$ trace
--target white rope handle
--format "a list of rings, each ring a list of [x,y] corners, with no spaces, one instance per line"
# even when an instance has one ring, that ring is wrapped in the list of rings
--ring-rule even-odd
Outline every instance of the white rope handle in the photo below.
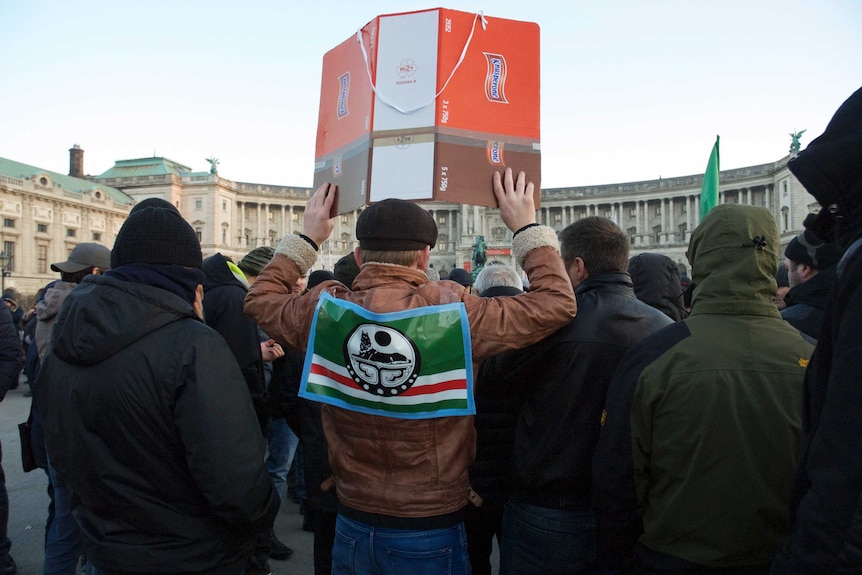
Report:
[[[362,29],[358,30],[356,35],[357,41],[361,48],[370,84],[374,93],[381,102],[403,114],[409,114],[422,109],[435,102],[438,97],[443,93],[457,70],[460,66],[465,58],[468,49],[474,34],[477,21],[481,21],[482,29],[487,30],[487,21],[481,10],[475,14],[470,34],[465,44],[458,61],[444,84],[429,102],[412,108],[406,109],[402,108],[391,102],[380,93],[375,85],[372,77],[368,55],[362,39]]]

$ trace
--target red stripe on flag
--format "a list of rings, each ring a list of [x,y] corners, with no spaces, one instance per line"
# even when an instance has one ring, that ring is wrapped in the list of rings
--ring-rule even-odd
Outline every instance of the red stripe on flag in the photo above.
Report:
[[[461,390],[466,389],[467,384],[465,379],[457,379],[453,380],[442,382],[436,384],[417,387],[412,387],[402,393],[398,396],[415,396],[432,394],[437,393],[454,390]]]
[[[356,382],[354,382],[351,378],[347,377],[328,369],[320,364],[312,363],[310,370],[311,373],[324,376],[342,385],[348,386],[357,389],[361,389]]]
[[[399,396],[415,396],[426,395],[448,391],[466,389],[467,385],[466,379],[461,378],[442,382],[436,384],[417,387],[413,387],[399,394]],[[340,384],[357,389],[362,388],[353,380],[316,363],[312,363],[310,373],[326,377]]]

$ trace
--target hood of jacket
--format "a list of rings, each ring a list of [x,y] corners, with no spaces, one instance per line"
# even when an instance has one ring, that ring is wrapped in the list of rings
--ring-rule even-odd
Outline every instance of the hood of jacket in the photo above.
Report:
[[[679,321],[683,317],[682,302],[683,293],[679,269],[672,259],[664,255],[651,253],[643,253],[631,258],[629,262],[628,271],[632,281],[636,298],[657,309],[675,321]]]
[[[761,207],[733,204],[721,204],[712,209],[693,232],[687,254],[692,270],[692,280],[695,286],[692,303],[692,315],[700,313],[748,314],[780,316],[772,300],[777,288],[775,277],[779,259],[779,235],[775,219],[769,210]]]
[[[217,253],[203,260],[202,269],[205,272],[204,291],[220,286],[231,285],[240,287],[247,292],[249,285],[240,269],[231,263],[221,253]]]
[[[821,205],[821,210],[817,217],[806,221],[806,226],[826,241],[834,242],[843,250],[862,234],[862,87],[846,100],[836,112],[822,135],[814,140],[788,164],[789,169]]]
[[[94,365],[129,347],[134,342],[170,323],[188,318],[200,321],[190,304],[171,292],[148,285],[114,279],[108,276],[91,276],[86,277],[76,289],[70,292],[54,326],[52,338],[52,353],[65,362],[77,365]]]
[[[53,282],[45,291],[43,298],[36,303],[36,315],[39,321],[47,321],[55,317],[59,312],[63,303],[70,292],[78,286],[78,284],[62,281]]]

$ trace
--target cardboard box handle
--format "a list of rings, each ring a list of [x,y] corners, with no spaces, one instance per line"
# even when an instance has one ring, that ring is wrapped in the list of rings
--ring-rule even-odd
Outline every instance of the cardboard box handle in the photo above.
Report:
[[[403,114],[409,114],[424,108],[435,102],[438,97],[443,93],[464,59],[474,34],[477,21],[481,21],[482,29],[487,30],[487,19],[483,16],[483,11],[480,11],[475,14],[470,34],[466,42],[458,60],[451,73],[442,87],[429,102],[412,108],[405,109],[398,106],[389,101],[378,91],[371,73],[369,60],[366,48],[362,39],[362,29],[357,29],[356,39],[360,46],[365,64],[366,70],[372,90],[377,97],[382,102],[391,108]]]

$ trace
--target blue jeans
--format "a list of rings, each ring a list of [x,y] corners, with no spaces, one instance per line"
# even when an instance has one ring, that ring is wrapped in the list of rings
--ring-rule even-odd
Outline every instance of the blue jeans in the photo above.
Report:
[[[572,575],[583,572],[594,563],[596,550],[595,519],[591,511],[571,511],[535,506],[511,500],[505,506],[503,518],[503,533],[500,557],[500,575],[515,575],[540,573],[544,575]]]
[[[79,528],[72,514],[72,494],[71,490],[58,475],[49,460],[48,465],[49,479],[53,489],[54,516],[48,528],[45,545],[45,556],[43,566],[43,575],[75,575],[78,562],[80,557],[83,553],[83,546]]]
[[[270,423],[268,442],[268,454],[266,460],[266,467],[281,499],[284,500],[286,493],[286,480],[299,442],[298,438],[290,428],[284,418],[271,418]]]
[[[467,551],[466,536],[463,522],[452,527],[421,531],[378,528],[339,515],[336,520],[335,540],[332,552],[332,575],[470,575],[470,565]]]

